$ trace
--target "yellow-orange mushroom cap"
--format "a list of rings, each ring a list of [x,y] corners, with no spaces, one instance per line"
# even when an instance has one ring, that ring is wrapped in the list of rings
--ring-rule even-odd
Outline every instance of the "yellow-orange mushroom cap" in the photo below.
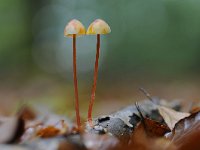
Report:
[[[83,35],[86,33],[85,27],[83,25],[79,20],[74,19],[70,21],[66,26],[64,30],[64,36],[71,37],[75,34],[76,35],[78,36]]]
[[[107,34],[111,32],[111,30],[109,26],[105,21],[100,19],[96,19],[95,21],[90,24],[87,30],[86,34]]]

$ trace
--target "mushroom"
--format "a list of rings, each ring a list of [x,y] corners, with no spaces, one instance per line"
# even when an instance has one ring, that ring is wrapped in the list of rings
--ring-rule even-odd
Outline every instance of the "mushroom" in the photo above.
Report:
[[[91,35],[97,35],[96,53],[95,67],[94,70],[94,77],[92,89],[91,97],[89,105],[88,114],[88,121],[91,127],[93,126],[92,121],[92,111],[95,98],[95,94],[97,81],[98,69],[98,64],[100,49],[100,35],[103,34],[107,34],[111,32],[111,30],[108,24],[104,21],[100,19],[96,19],[95,21],[91,23],[87,30],[86,34]]]
[[[75,104],[76,118],[78,129],[82,128],[81,127],[81,124],[79,110],[79,106],[78,89],[77,73],[76,64],[76,37],[82,35],[84,35],[86,31],[85,28],[81,22],[75,19],[74,19],[70,21],[66,26],[64,30],[64,36],[67,37],[72,37],[73,39],[73,74],[74,84],[75,100]]]

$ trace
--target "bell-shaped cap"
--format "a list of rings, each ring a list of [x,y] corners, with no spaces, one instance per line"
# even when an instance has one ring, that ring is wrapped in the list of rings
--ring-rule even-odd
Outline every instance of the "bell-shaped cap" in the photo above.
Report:
[[[83,35],[87,32],[86,31],[85,28],[81,22],[75,19],[74,19],[70,21],[66,26],[64,30],[64,36],[72,37],[74,34],[78,36]]]
[[[87,30],[86,34],[107,34],[111,32],[111,30],[108,24],[104,21],[100,19],[96,19],[95,21],[91,23]]]

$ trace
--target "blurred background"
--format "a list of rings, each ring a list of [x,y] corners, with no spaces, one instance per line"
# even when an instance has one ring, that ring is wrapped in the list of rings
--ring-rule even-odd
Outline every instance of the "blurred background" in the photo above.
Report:
[[[153,95],[170,100],[178,98],[190,101],[199,99],[200,79],[199,81],[200,69],[200,0],[128,0],[124,1],[118,0],[111,1],[105,0],[36,0],[0,0],[0,103],[2,107],[1,111],[5,113],[13,110],[22,103],[38,104],[47,106],[60,113],[65,113],[73,118],[74,114],[74,101],[72,67],[72,39],[63,37],[63,31],[65,26],[71,19],[75,18],[81,21],[87,28],[91,22],[98,18],[104,19],[110,26],[112,31],[111,34],[102,36],[99,73],[94,114],[97,115],[111,112],[121,107],[131,104],[137,100],[141,100],[145,98],[138,90],[139,87],[144,87]],[[80,101],[82,117],[86,116],[93,78],[93,70],[95,59],[96,36],[82,36],[77,39],[77,57]]]

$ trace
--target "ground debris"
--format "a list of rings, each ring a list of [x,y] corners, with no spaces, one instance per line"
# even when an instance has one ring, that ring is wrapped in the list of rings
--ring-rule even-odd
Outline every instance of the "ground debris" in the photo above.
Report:
[[[91,128],[87,123],[86,128],[87,132],[98,133],[103,133],[107,132],[115,136],[119,137],[128,138],[134,129],[137,124],[141,121],[141,117],[135,105],[131,105],[109,115],[103,116],[101,116],[95,119],[94,120],[93,125],[94,123],[94,128]],[[160,114],[157,105],[148,100],[144,100],[144,101],[139,102],[140,108],[143,113],[144,117],[148,118],[164,125],[165,125],[165,123],[163,118]],[[168,103],[161,101],[155,100],[157,104],[164,104],[168,106],[173,109],[180,108],[180,104],[176,102]]]
[[[168,103],[165,101],[156,101],[156,103],[154,98],[154,102],[147,100],[140,102],[108,115],[101,116],[94,119],[93,126],[92,128],[86,122],[86,126],[81,129],[83,130],[77,130],[76,126],[67,118],[64,116],[57,115],[51,112],[41,114],[27,107],[23,107],[15,116],[6,118],[2,117],[0,119],[0,130],[1,134],[0,139],[1,142],[0,149],[11,150],[67,150],[128,150],[126,149],[135,150],[163,150],[165,149],[170,150],[189,149],[187,148],[199,149],[200,146],[196,139],[200,139],[200,117],[198,109],[195,109],[191,114],[186,113],[177,119],[176,115],[181,107],[181,106],[178,102]],[[174,122],[175,126],[173,127],[166,121],[166,117],[176,118]],[[164,110],[159,110],[159,108],[164,108]]]

